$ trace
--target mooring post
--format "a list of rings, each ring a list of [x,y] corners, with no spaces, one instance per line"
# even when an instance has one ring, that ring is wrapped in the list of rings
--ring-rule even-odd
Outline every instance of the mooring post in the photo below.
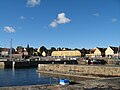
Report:
[[[54,64],[54,62],[51,63]]]
[[[15,68],[15,61],[12,61],[12,68]]]

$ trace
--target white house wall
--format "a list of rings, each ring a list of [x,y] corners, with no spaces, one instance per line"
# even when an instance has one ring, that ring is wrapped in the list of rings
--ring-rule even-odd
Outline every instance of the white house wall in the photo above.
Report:
[[[114,55],[114,51],[109,47],[108,47],[105,52],[106,55]]]
[[[101,53],[99,49],[98,48],[94,48],[96,49],[94,53],[94,55],[101,55]]]

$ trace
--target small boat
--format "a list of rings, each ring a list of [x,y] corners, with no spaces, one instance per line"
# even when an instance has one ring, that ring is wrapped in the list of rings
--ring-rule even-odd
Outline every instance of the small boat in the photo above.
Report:
[[[64,85],[69,85],[70,81],[67,79],[60,79],[60,80],[59,84]]]
[[[62,59],[57,58],[59,59],[55,59],[55,61],[60,61]]]

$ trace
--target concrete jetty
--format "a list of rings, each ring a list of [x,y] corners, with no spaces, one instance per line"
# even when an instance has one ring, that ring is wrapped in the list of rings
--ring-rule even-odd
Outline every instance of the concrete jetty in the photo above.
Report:
[[[5,68],[27,68],[38,67],[38,64],[77,64],[77,61],[75,60],[67,61],[69,60],[59,61],[27,61],[23,60],[25,61],[0,61],[0,67]]]
[[[68,74],[77,75],[87,75],[102,76],[115,76],[120,77],[120,66],[114,66],[100,65],[101,66],[95,65],[97,66],[93,65],[70,65],[58,64],[60,65],[52,64],[54,65],[50,64],[39,64],[38,67],[38,73],[40,71],[44,71],[49,72],[49,71],[62,73],[65,74],[70,73]]]
[[[12,68],[12,61],[0,61],[0,68]]]

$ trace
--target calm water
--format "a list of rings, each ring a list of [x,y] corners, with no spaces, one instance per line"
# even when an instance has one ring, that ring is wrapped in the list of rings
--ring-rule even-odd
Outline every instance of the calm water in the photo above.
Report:
[[[39,75],[41,74],[36,72],[37,69],[36,68],[32,68],[30,69],[0,69],[0,87],[9,86],[18,86],[33,85],[48,84],[54,84],[58,82],[58,80],[54,78],[50,77],[46,77],[42,75]]]

